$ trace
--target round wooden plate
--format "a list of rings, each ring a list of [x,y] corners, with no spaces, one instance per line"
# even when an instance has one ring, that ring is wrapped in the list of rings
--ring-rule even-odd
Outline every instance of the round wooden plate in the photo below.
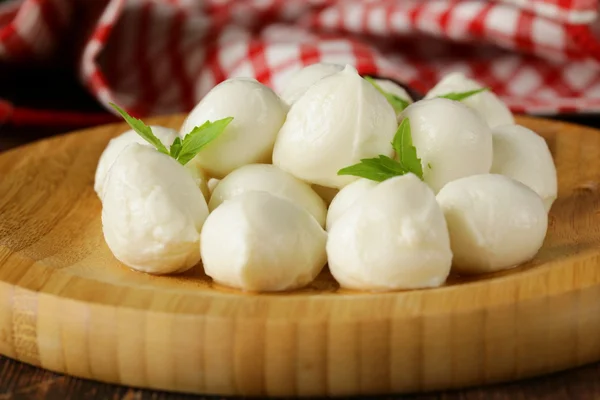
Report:
[[[126,129],[125,125],[112,125],[75,133],[28,145],[0,155],[0,354],[48,369],[86,378],[141,387],[201,393],[285,396],[379,394],[441,389],[511,380],[543,374],[600,360],[600,131],[563,123],[524,117],[518,119],[547,138],[558,168],[559,196],[550,214],[549,232],[542,250],[532,262],[512,270],[467,281],[454,277],[443,288],[390,293],[354,293],[341,291],[326,270],[308,289],[284,294],[249,294],[213,285],[200,266],[181,276],[155,277],[127,269],[114,258],[104,242],[100,221],[101,205],[92,188],[96,163],[108,140]],[[155,118],[154,123],[178,128],[182,117]]]

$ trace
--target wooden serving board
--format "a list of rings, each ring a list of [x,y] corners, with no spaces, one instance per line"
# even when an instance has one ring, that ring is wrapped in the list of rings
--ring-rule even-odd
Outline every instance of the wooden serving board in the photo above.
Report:
[[[108,140],[127,128],[121,124],[82,131],[25,146],[0,155],[0,353],[37,366],[80,377],[141,387],[201,393],[285,396],[378,394],[443,389],[518,379],[573,367],[600,359],[600,131],[569,124],[524,117],[518,120],[546,137],[554,155],[559,175],[559,196],[551,212],[548,235],[542,250],[532,262],[507,272],[466,281],[453,276],[444,288],[378,294],[341,291],[326,270],[308,289],[284,294],[249,294],[213,285],[200,266],[181,276],[157,277],[132,271],[116,261],[105,244],[100,223],[101,204],[92,188],[96,163]],[[182,117],[155,118],[154,123],[178,128]]]

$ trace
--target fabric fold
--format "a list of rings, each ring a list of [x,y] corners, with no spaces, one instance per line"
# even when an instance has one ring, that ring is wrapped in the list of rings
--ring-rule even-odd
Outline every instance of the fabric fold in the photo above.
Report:
[[[389,0],[360,1],[356,0],[209,0],[201,2],[186,0],[155,1],[151,0],[25,0],[0,4],[0,61],[27,62],[52,59],[65,43],[71,43],[74,38],[85,38],[75,60],[82,81],[103,105],[114,101],[138,116],[189,111],[216,83],[234,76],[252,76],[280,92],[291,74],[305,65],[320,61],[354,65],[360,73],[393,79],[423,94],[448,72],[461,71],[497,92],[513,111],[544,114],[600,111],[600,42],[596,36],[598,0],[504,0],[495,2],[476,0],[433,0],[429,1]],[[80,15],[92,2],[99,11],[82,24]]]

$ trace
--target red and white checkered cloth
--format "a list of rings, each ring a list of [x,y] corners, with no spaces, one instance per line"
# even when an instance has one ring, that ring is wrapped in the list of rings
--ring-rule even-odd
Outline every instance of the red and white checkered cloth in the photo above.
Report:
[[[292,73],[305,65],[321,61],[354,64],[361,73],[391,78],[424,93],[446,73],[459,70],[489,86],[505,100],[513,111],[545,114],[600,111],[600,41],[596,36],[598,0],[436,0],[426,1],[394,0],[105,0],[14,0],[0,3],[0,60],[27,62],[56,59],[56,54],[76,54],[81,78],[94,95],[105,105],[112,100],[138,115],[162,114],[190,110],[211,87],[230,76],[252,76],[280,91]],[[65,44],[75,47],[65,53]]]

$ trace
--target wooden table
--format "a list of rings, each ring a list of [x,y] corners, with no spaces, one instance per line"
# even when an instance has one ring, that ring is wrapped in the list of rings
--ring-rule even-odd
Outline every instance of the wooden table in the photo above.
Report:
[[[203,396],[199,397],[185,395],[134,389],[82,380],[52,373],[2,357],[0,357],[0,399],[34,399],[38,400],[63,399],[159,400],[210,399],[222,399],[222,397]],[[430,400],[594,400],[600,399],[600,364],[530,380],[481,388],[476,388],[444,393],[380,397],[383,399]]]
[[[78,379],[49,372],[0,356],[0,400],[17,399],[88,399],[137,400],[147,399],[158,400],[167,400],[201,398],[212,399],[221,398],[212,396],[199,397],[127,388]],[[486,400],[515,399],[532,400],[553,399],[600,400],[600,363],[539,378],[482,388],[474,388],[442,393],[395,396],[386,396],[381,399],[439,400]],[[76,82],[68,70],[16,70],[12,67],[0,65],[0,98],[6,98],[20,105],[43,107],[53,107],[86,111],[97,111],[102,110]],[[53,134],[61,133],[65,128],[44,129],[31,127],[17,129],[7,125],[0,125],[0,152]],[[564,119],[600,128],[600,117],[573,117]],[[56,98],[56,92],[60,92],[60,98]]]

